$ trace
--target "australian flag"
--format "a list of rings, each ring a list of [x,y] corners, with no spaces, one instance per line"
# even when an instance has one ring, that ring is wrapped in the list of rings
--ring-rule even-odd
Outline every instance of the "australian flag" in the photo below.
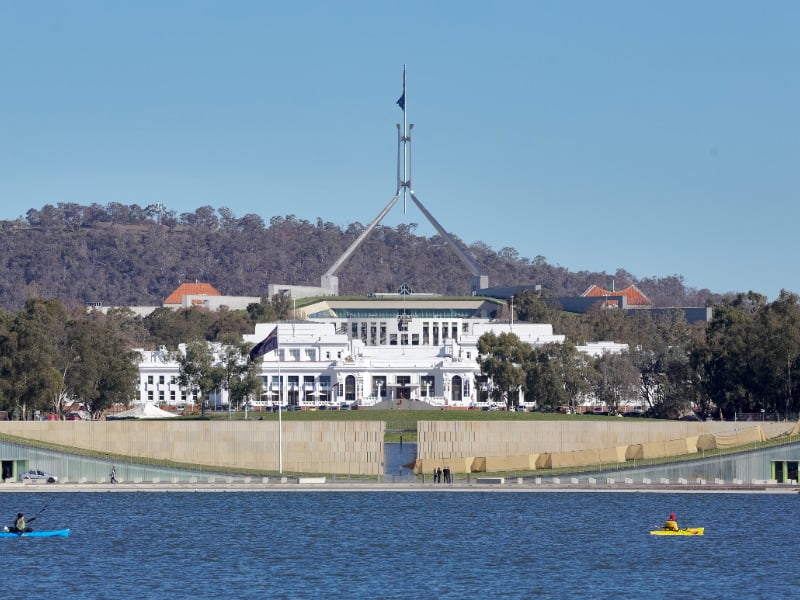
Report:
[[[268,353],[269,352],[278,348],[278,329],[277,325],[272,332],[263,340],[257,344],[250,350],[249,357],[251,361]]]
[[[399,98],[396,103],[404,112],[405,108],[405,91],[404,91],[400,98]]]

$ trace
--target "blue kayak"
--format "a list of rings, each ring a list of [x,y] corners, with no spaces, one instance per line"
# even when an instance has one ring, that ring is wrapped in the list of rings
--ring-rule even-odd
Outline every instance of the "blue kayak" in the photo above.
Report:
[[[29,537],[66,537],[69,535],[70,529],[60,529],[62,530],[40,531],[36,531],[26,532],[21,534],[8,532],[4,531],[0,531],[0,537],[10,538]]]

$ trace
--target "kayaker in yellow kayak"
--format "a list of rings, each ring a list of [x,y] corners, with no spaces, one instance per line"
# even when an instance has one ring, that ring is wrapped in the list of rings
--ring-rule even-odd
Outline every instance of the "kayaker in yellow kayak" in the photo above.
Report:
[[[676,521],[675,514],[670,514],[668,519],[664,522],[664,530],[669,531],[678,531],[679,527]]]

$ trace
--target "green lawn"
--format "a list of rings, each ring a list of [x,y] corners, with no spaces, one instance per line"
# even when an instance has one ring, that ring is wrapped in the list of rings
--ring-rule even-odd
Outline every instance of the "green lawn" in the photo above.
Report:
[[[413,442],[417,441],[417,424],[418,420],[429,421],[439,420],[448,421],[582,421],[617,420],[621,418],[595,415],[567,415],[555,413],[491,411],[441,410],[366,410],[285,411],[281,413],[281,418],[290,421],[335,421],[339,420],[362,421],[370,420],[386,422],[386,442],[398,441],[401,434],[404,441]],[[244,412],[206,412],[206,419],[229,419],[240,420],[245,418]],[[278,420],[278,413],[248,412],[247,419]]]

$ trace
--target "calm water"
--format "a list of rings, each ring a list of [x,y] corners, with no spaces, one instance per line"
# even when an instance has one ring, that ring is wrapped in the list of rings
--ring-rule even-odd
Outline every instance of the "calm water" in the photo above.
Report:
[[[799,495],[586,493],[387,493],[265,493],[0,493],[0,512],[9,519],[20,509],[30,515],[47,506],[36,524],[41,529],[72,528],[68,539],[0,539],[4,570],[3,598],[163,598],[341,597],[364,598],[455,598],[495,596],[513,598],[731,598],[794,598],[800,583],[796,562],[800,552],[798,513]],[[705,537],[665,538],[646,534],[672,511],[682,526],[706,526]]]

